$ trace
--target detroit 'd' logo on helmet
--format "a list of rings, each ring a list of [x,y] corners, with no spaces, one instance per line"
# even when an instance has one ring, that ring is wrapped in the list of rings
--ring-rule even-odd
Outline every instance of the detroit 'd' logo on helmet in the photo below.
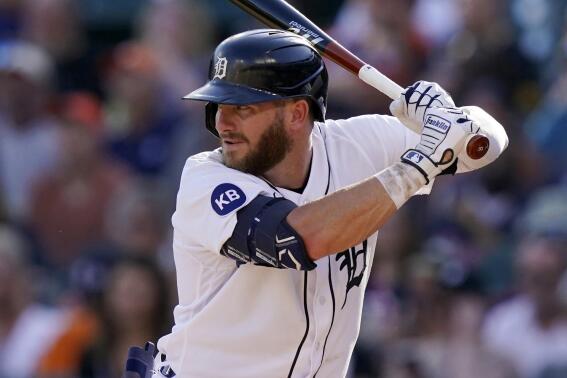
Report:
[[[215,65],[215,73],[213,77],[213,79],[223,79],[226,75],[227,63],[227,59],[224,57],[219,57],[216,62]]]
[[[242,104],[249,104],[288,98],[305,98],[312,103],[310,107],[313,111],[316,121],[324,121],[328,86],[328,74],[322,57],[306,39],[292,32],[273,29],[259,29],[241,33],[226,39],[218,45],[209,64],[208,81],[205,85],[186,95],[184,99],[208,102],[205,109],[206,128],[219,138],[215,125],[216,112],[219,104],[228,104],[236,101]],[[312,32],[310,40],[316,41],[318,37]],[[307,30],[301,30],[302,34],[306,34]]]

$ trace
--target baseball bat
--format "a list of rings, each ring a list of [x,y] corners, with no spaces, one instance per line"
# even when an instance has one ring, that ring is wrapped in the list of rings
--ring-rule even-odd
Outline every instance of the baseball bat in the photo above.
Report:
[[[402,92],[403,88],[373,67],[362,60],[340,44],[292,6],[283,0],[229,0],[234,4],[269,27],[291,31],[303,37],[322,55],[358,77],[361,80],[394,100],[398,98]],[[471,159],[481,159],[489,149],[489,141],[487,137],[482,135],[471,135],[466,142],[466,152]]]

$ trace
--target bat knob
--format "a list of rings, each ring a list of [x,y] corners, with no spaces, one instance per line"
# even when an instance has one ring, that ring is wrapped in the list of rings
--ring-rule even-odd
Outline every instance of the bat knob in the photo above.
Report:
[[[466,145],[466,152],[469,157],[474,160],[477,160],[483,157],[488,151],[490,144],[489,140],[486,136],[477,134],[469,138]]]

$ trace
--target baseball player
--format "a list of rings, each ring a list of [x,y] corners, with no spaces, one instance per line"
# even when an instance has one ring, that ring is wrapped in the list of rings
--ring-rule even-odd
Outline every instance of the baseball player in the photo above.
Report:
[[[408,88],[390,107],[394,116],[366,115],[344,120],[325,120],[328,77],[322,57],[300,37],[285,31],[261,29],[229,37],[215,49],[207,83],[184,98],[206,102],[206,127],[221,140],[221,148],[189,157],[183,171],[175,212],[172,218],[179,301],[174,311],[175,325],[170,333],[159,340],[154,377],[275,377],[345,377],[359,330],[363,300],[380,227],[416,192],[427,193],[437,175],[475,170],[495,160],[507,146],[507,136],[501,125],[479,107],[456,107],[449,95],[436,84],[420,81]],[[490,138],[490,151],[480,160],[471,160],[462,152],[466,137],[479,132]]]

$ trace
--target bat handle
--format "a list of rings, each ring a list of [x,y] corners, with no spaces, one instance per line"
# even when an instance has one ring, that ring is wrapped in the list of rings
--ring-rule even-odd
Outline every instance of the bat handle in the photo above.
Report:
[[[373,67],[365,63],[360,69],[358,73],[358,76],[361,80],[385,94],[393,100],[397,99],[401,95],[403,88]],[[490,145],[489,140],[487,137],[481,134],[474,134],[469,136],[466,142],[466,152],[469,157],[474,160],[477,160],[483,157],[488,151]]]
[[[363,65],[358,72],[358,77],[363,81],[381,92],[385,94],[393,100],[397,99],[403,91],[403,88],[373,67],[367,64]]]

